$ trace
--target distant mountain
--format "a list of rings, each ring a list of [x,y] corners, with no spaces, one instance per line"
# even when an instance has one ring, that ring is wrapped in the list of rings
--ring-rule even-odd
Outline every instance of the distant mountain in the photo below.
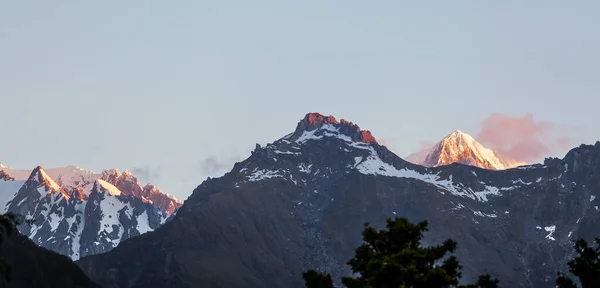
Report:
[[[408,156],[407,160],[415,164],[422,165],[428,167],[435,167],[447,165],[454,163],[469,165],[486,169],[501,170],[517,167],[518,166],[527,165],[527,163],[514,160],[501,156],[497,153],[485,147],[478,142],[471,136],[459,130],[456,130],[430,148],[422,151],[417,152]]]
[[[183,202],[177,199],[173,196],[167,193],[162,192],[159,188],[151,184],[148,184],[142,187],[137,178],[132,175],[130,171],[124,171],[122,174],[118,169],[104,170],[99,178],[113,184],[122,191],[123,191],[124,195],[137,197],[146,202],[148,202],[170,215],[182,206]]]
[[[72,166],[44,169],[49,177],[68,194],[80,194],[85,200],[89,196],[96,180],[102,179],[120,188],[125,194],[137,197],[151,203],[160,209],[166,212],[170,215],[182,205],[183,201],[179,200],[170,194],[165,193],[155,186],[151,184],[144,186],[128,171],[121,172],[117,169],[104,170],[100,173],[96,173],[76,166]],[[28,170],[17,170],[4,166],[1,171],[10,175],[17,181],[23,181],[27,180],[32,171]]]
[[[19,227],[20,232],[33,240],[36,244],[74,259],[93,254],[106,252],[117,246],[123,240],[154,230],[167,221],[168,217],[181,207],[182,202],[150,184],[143,187],[136,178],[128,171],[121,173],[118,169],[107,170],[99,174],[73,166],[45,170],[40,165],[24,177],[26,170],[17,170],[5,167],[0,170],[0,207],[3,212],[12,212],[32,221],[31,225],[23,225]]]
[[[557,271],[566,271],[566,261],[573,256],[572,241],[580,236],[588,239],[600,235],[600,142],[572,149],[563,159],[549,158],[544,163],[505,170],[490,170],[456,163],[430,168],[404,161],[376,141],[370,133],[347,121],[337,121],[334,117],[311,113],[298,123],[295,131],[265,146],[258,145],[247,159],[234,165],[233,169],[221,177],[207,180],[197,187],[172,219],[156,230],[125,241],[109,252],[82,258],[78,262],[84,271],[105,288],[146,287],[304,287],[300,273],[308,269],[322,269],[332,273],[334,280],[351,273],[346,264],[361,243],[361,232],[365,221],[382,229],[386,217],[401,216],[413,221],[428,220],[430,231],[425,234],[424,245],[438,244],[450,237],[458,242],[457,256],[463,266],[464,281],[473,282],[478,274],[489,273],[499,278],[503,287],[553,287]]]

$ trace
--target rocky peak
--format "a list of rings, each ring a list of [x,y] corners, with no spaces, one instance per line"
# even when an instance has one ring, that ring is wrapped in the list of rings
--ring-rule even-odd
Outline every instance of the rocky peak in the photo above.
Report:
[[[325,116],[319,113],[308,113],[298,124],[298,126],[296,130],[311,131],[320,127],[326,124],[338,125],[339,123],[334,116]]]
[[[3,170],[0,170],[0,180],[9,181],[14,181],[15,179],[16,178],[12,177],[7,173]]]
[[[600,142],[597,142],[593,145],[581,145],[578,147],[572,149],[568,152],[564,158],[568,170],[572,173],[577,173],[583,170],[589,170],[593,171],[600,167]]]
[[[291,136],[292,138],[297,139],[301,137],[305,133],[321,130],[335,130],[341,134],[350,137],[353,141],[365,143],[378,143],[369,130],[361,130],[359,126],[349,121],[342,119],[339,121],[333,116],[325,116],[319,113],[309,113],[298,123],[294,132]]]
[[[183,202],[170,195],[171,194],[164,193],[157,187],[151,184],[147,184],[143,189],[142,195],[143,199],[147,200],[160,209],[164,211],[169,215],[173,213],[183,205]]]
[[[164,211],[169,215],[175,211],[183,205],[183,202],[168,194],[164,193],[157,187],[151,184],[148,184],[143,187],[136,177],[128,170],[121,172],[118,169],[104,170],[100,179],[114,187],[124,195],[129,196],[133,196],[138,198],[145,202],[149,202],[158,208]]]
[[[112,169],[104,170],[101,172],[101,176],[100,178],[106,181],[110,182],[115,181],[120,178],[122,174],[119,170],[119,169],[114,168]]]
[[[129,195],[141,198],[143,193],[142,187],[137,178],[133,176],[130,172],[126,170],[122,173],[117,169],[112,169],[103,171],[100,179],[105,181],[113,185],[121,191],[125,195]]]
[[[43,168],[42,166],[37,166],[32,172],[28,178],[27,182],[35,184],[39,188],[44,187],[45,192],[49,194],[57,193],[61,193],[67,200],[71,197],[51,178],[50,178]]]

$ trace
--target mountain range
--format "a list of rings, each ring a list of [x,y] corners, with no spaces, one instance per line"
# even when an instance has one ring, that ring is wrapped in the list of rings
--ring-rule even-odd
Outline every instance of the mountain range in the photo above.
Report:
[[[566,272],[566,261],[573,256],[572,240],[581,237],[588,239],[600,235],[600,215],[598,199],[600,188],[600,142],[574,148],[561,159],[548,157],[542,164],[515,166],[479,146],[459,130],[449,136],[456,142],[442,140],[427,154],[438,155],[437,161],[428,161],[428,167],[405,161],[379,143],[371,133],[348,121],[310,112],[297,125],[293,132],[265,146],[257,145],[248,158],[235,164],[232,170],[221,177],[208,179],[199,185],[172,218],[157,229],[123,241],[109,252],[85,257],[76,262],[92,279],[106,288],[171,287],[304,287],[300,273],[310,268],[331,272],[334,280],[351,273],[345,263],[361,243],[361,232],[365,221],[378,228],[384,227],[386,217],[405,217],[412,221],[428,220],[430,230],[423,239],[426,245],[438,244],[450,237],[458,242],[457,256],[463,266],[463,281],[474,282],[476,275],[487,273],[499,278],[503,287],[553,287],[557,271]],[[468,165],[453,162],[458,154]]]
[[[2,213],[11,212],[23,217],[30,223],[19,226],[19,231],[38,245],[76,260],[83,256],[106,252],[117,246],[123,240],[154,230],[167,221],[182,205],[181,201],[150,184],[143,186],[129,171],[121,172],[116,169],[106,170],[99,174],[73,166],[45,170],[40,165],[31,171],[13,169],[3,165],[0,171],[0,207]]]

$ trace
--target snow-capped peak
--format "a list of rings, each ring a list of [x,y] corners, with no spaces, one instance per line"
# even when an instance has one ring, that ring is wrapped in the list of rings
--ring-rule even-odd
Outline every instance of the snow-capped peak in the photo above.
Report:
[[[417,164],[429,167],[434,167],[446,165],[453,163],[459,163],[478,167],[486,169],[499,170],[507,169],[522,165],[526,165],[527,163],[501,157],[499,154],[485,147],[474,139],[472,136],[459,130],[455,130],[428,150],[417,152],[407,157],[407,160]]]
[[[104,193],[105,192],[113,196],[119,196],[122,194],[120,190],[118,188],[111,184],[101,179],[99,179],[95,182],[93,190],[100,193]]]
[[[10,168],[4,165],[0,162],[0,169],[8,168]]]
[[[32,172],[28,180],[38,184],[38,187],[44,187],[46,193],[51,194],[56,192],[60,192],[62,194],[68,199],[70,199],[68,195],[45,171],[42,166],[37,166]]]

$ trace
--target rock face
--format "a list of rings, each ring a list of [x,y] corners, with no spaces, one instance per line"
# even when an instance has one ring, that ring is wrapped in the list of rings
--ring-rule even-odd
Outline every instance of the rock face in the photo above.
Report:
[[[234,166],[230,172],[219,178],[208,180],[198,186],[172,219],[156,230],[128,240],[107,253],[83,258],[78,263],[89,276],[106,288],[145,287],[304,287],[300,274],[307,269],[323,269],[332,273],[335,279],[350,272],[345,264],[361,241],[362,224],[367,221],[379,228],[384,226],[386,217],[403,216],[412,221],[428,220],[431,227],[424,240],[426,244],[437,244],[448,238],[458,241],[457,256],[463,266],[464,281],[473,282],[481,273],[489,273],[499,278],[503,287],[553,287],[557,271],[565,271],[565,264],[572,255],[571,241],[580,237],[589,239],[600,234],[600,142],[575,148],[562,159],[547,159],[544,163],[505,170],[489,170],[458,164],[429,168],[406,162],[376,142],[369,133],[348,122],[309,113],[298,125],[296,131],[264,147],[257,146],[250,157]]]
[[[166,221],[168,215],[150,203],[134,196],[122,195],[122,192],[111,184],[99,179],[95,181],[91,192],[85,201],[81,191],[76,189],[68,193],[51,178],[42,167],[37,167],[7,203],[5,211],[12,212],[32,221],[31,225],[24,224],[19,226],[19,231],[24,235],[32,239],[34,243],[43,247],[68,256],[72,259],[78,259],[83,256],[106,252],[118,245],[123,240],[156,229]],[[13,190],[0,191],[7,195],[18,186],[9,186],[5,184],[0,187],[12,187]]]
[[[480,144],[471,136],[459,130],[456,130],[429,149],[417,152],[408,156],[407,160],[415,164],[430,167],[437,167],[457,163],[479,167],[480,168],[498,170],[513,168],[518,166],[527,165],[527,163],[518,161],[504,157]]]

